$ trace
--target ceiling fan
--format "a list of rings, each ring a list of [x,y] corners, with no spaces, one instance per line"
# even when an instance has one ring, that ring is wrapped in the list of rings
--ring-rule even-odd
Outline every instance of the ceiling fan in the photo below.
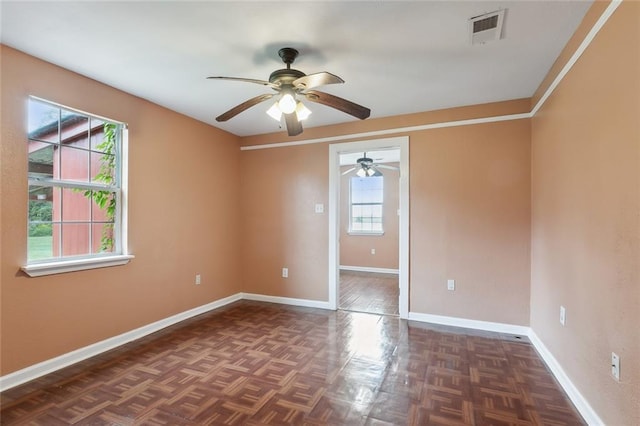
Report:
[[[271,73],[268,81],[247,78],[216,76],[206,78],[210,79],[233,80],[254,83],[270,87],[275,92],[260,95],[250,99],[236,106],[215,118],[219,122],[224,122],[253,106],[277,96],[277,102],[266,112],[278,122],[284,114],[288,136],[295,136],[303,132],[301,121],[307,118],[311,113],[296,96],[304,96],[307,100],[334,108],[360,119],[367,119],[370,115],[370,109],[339,97],[313,89],[319,86],[330,84],[345,83],[339,76],[326,72],[321,72],[308,75],[290,67],[300,52],[293,48],[285,47],[278,51],[279,56],[286,65],[286,69],[280,69]]]
[[[399,170],[399,168],[397,167],[380,164],[375,163],[372,158],[368,158],[365,151],[362,158],[357,159],[356,166],[349,169],[342,173],[342,175],[346,175],[356,170],[356,175],[360,177],[378,177],[383,175],[378,169],[382,169]]]

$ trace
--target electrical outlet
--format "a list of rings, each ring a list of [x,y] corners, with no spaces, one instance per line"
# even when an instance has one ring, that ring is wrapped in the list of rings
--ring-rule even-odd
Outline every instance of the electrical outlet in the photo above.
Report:
[[[450,291],[454,291],[455,289],[455,280],[451,279],[447,280],[447,289]]]
[[[200,274],[196,274],[195,277],[195,285],[200,285],[201,283],[201,276]]]
[[[564,326],[566,322],[566,310],[564,306],[560,306],[560,324]]]
[[[374,248],[371,249],[371,254],[374,255],[376,254],[376,249]]]
[[[287,278],[288,276],[288,268],[282,268],[282,276],[283,278]]]
[[[619,381],[620,379],[620,359],[618,355],[612,351],[611,356],[611,373],[616,380]]]

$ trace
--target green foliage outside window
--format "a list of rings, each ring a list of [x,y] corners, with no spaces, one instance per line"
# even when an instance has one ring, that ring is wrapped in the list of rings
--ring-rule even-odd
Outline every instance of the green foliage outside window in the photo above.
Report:
[[[95,181],[109,185],[115,184],[116,157],[115,153],[118,127],[115,123],[104,123],[104,140],[96,147],[105,153],[101,158],[101,163],[99,171],[94,178]],[[114,192],[106,190],[85,190],[84,195],[89,198],[92,198],[99,208],[105,210],[108,223],[103,228],[100,250],[102,252],[113,252],[114,240],[113,232],[114,228],[114,220],[116,213],[116,197]]]
[[[52,203],[48,202],[29,201],[29,220],[35,222],[52,222]],[[29,237],[33,237],[52,236],[52,227],[51,223],[37,223],[29,226]]]

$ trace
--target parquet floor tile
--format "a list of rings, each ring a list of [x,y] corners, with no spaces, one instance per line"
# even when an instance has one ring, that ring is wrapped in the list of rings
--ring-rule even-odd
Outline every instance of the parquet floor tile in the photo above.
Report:
[[[339,307],[344,310],[391,315],[399,315],[399,283],[397,274],[393,274],[347,271],[340,271],[340,282]]]
[[[241,301],[182,323],[0,394],[0,425],[160,425],[183,426],[210,425],[477,425],[580,425],[584,422],[526,338],[404,321],[392,316],[342,311],[334,312],[256,302]]]

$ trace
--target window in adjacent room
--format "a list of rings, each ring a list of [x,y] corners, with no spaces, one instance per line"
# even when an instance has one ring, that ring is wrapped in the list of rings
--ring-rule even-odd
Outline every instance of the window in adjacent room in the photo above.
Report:
[[[382,219],[383,209],[383,187],[384,185],[383,176],[373,176],[369,177],[352,177],[350,180],[350,212],[349,233],[364,233],[379,234],[383,233],[383,223]]]
[[[29,98],[28,105],[28,231],[27,253],[28,265],[23,269],[28,272],[29,265],[73,260],[111,257],[123,255],[123,140],[126,135],[125,124],[78,111],[35,98]]]

